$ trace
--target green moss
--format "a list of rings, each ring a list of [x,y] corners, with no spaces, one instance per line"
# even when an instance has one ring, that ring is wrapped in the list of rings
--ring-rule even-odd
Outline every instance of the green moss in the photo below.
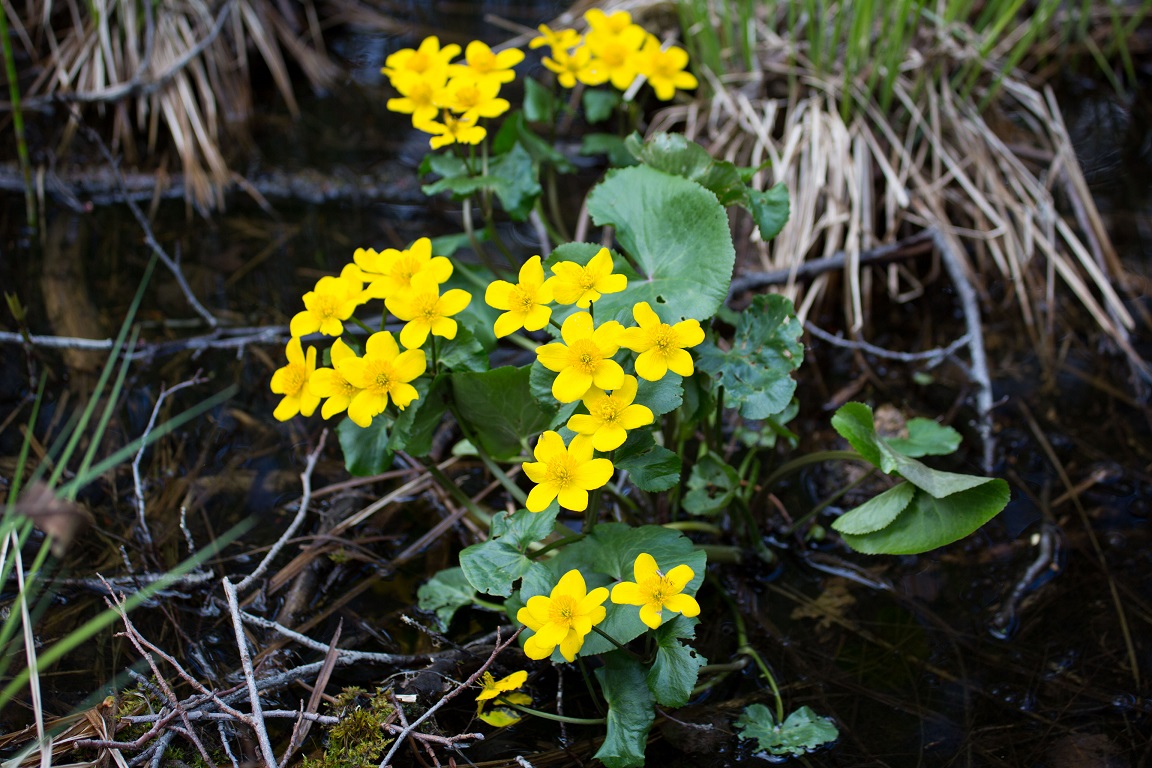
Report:
[[[394,710],[388,698],[388,691],[380,690],[370,695],[360,688],[350,687],[343,690],[328,708],[328,713],[341,719],[337,724],[325,727],[327,739],[324,754],[319,759],[305,758],[303,768],[360,768],[364,766],[376,766],[393,740],[385,734],[383,724],[392,714]]]

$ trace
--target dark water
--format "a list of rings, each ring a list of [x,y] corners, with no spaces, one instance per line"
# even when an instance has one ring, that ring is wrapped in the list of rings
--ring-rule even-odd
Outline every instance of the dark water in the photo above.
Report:
[[[923,557],[864,558],[827,543],[806,545],[780,536],[779,519],[767,502],[757,511],[767,532],[789,546],[771,566],[754,558],[715,570],[746,618],[753,643],[775,671],[790,707],[806,705],[837,720],[842,736],[835,748],[806,758],[807,764],[826,766],[1144,766],[1152,759],[1152,436],[1146,404],[1132,400],[1124,366],[1080,343],[1050,387],[1026,350],[1005,351],[996,370],[998,473],[1011,481],[1014,500],[999,518],[962,543]],[[199,299],[230,326],[286,325],[317,276],[339,270],[357,247],[401,246],[416,238],[459,232],[458,213],[450,203],[421,200],[412,183],[425,140],[388,113],[378,70],[387,54],[412,39],[347,29],[330,46],[350,63],[348,82],[328,93],[301,96],[302,119],[294,123],[274,104],[256,121],[249,170],[357,179],[367,175],[395,187],[367,197],[341,196],[326,205],[275,199],[271,213],[237,192],[222,215],[189,217],[181,201],[162,202],[153,225],[158,242],[180,258]],[[153,451],[146,466],[161,563],[182,557],[175,513],[186,504],[193,534],[202,539],[250,514],[261,522],[247,543],[271,541],[291,516],[283,507],[300,493],[296,475],[320,428],[319,419],[277,424],[267,380],[281,363],[282,341],[204,352],[165,346],[132,368],[108,441],[117,445],[142,432],[158,390],[204,370],[209,382],[172,398],[172,414],[234,383],[240,393]],[[135,221],[122,206],[100,206],[83,215],[50,205],[41,235],[23,230],[23,199],[9,195],[0,209],[0,283],[27,304],[33,333],[54,333],[42,295],[51,263],[75,268],[65,279],[91,301],[90,326],[113,334],[150,257]],[[1148,105],[1142,94],[1122,98],[1075,83],[1064,102],[1081,157],[1128,264],[1152,277],[1152,217]],[[717,724],[718,738],[669,720],[655,729],[649,764],[714,765],[763,761],[725,732],[742,706],[771,696],[751,666],[673,715],[680,721]],[[424,560],[384,579],[342,611],[363,649],[394,650],[420,641],[397,618],[411,609],[415,587],[426,574],[450,565],[462,539],[453,537],[432,545]],[[52,373],[40,433],[68,414],[94,377],[45,350],[28,359],[20,346],[0,345],[0,419],[19,408],[20,416],[0,433],[0,457],[15,456],[21,437],[15,426],[27,418],[27,367]],[[82,498],[98,513],[95,532],[66,566],[73,575],[122,571],[117,547],[131,536],[130,484],[120,478],[88,488]],[[919,415],[954,413],[957,427],[971,433],[962,377],[945,371],[932,389],[911,384],[909,368],[878,368],[858,398],[896,402]],[[504,34],[477,19],[488,11],[532,27],[562,10],[553,3],[484,3],[425,11],[418,2],[400,9],[419,29],[462,38],[480,29],[493,42]],[[833,445],[821,403],[858,373],[851,356],[815,342],[801,376],[804,447]],[[105,637],[63,668],[48,701],[61,714],[136,658],[122,641]],[[159,267],[141,308],[142,335],[151,345],[204,333],[184,300],[171,276]],[[552,727],[519,726],[468,754],[475,760],[522,753],[538,765],[572,765],[595,749],[576,728],[570,751],[538,756],[554,748]],[[157,644],[200,650],[204,670],[229,668],[228,631],[187,601],[185,637],[155,620]],[[705,593],[699,648],[715,664],[730,659],[735,625],[721,601]],[[365,528],[374,555],[384,560],[427,530],[426,512],[415,511]],[[924,320],[956,324],[946,306],[877,307],[895,330]],[[100,607],[89,594],[63,590],[48,635]],[[794,517],[821,500],[820,478],[805,477],[778,492]],[[333,594],[371,573],[353,564],[326,576]],[[990,347],[1012,350],[1015,330],[991,324]],[[316,479],[334,483],[344,476],[331,448]],[[539,700],[552,696],[548,672],[534,682]],[[975,471],[975,451],[962,457],[958,471]],[[1066,493],[1065,477],[1080,488],[1077,504]],[[465,619],[476,631],[487,627],[479,614]],[[225,561],[224,572],[246,567]]]

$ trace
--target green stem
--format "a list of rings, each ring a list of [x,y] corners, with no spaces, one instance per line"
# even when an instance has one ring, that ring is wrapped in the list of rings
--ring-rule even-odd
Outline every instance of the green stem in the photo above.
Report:
[[[500,702],[501,706],[507,706],[526,714],[558,722],[577,725],[602,725],[606,723],[606,718],[575,718],[541,711],[520,705],[504,702]]]
[[[821,451],[805,455],[785,463],[779,467],[763,481],[762,487],[768,489],[777,481],[783,477],[808,465],[833,460],[848,460],[869,463],[864,457],[854,451]]]
[[[376,332],[372,328],[355,316],[349,318],[352,322],[370,335],[374,334]],[[385,312],[381,319],[381,330],[383,330],[386,323],[387,315]]]
[[[577,658],[577,664],[580,670],[587,689],[597,710],[602,716],[606,716],[605,710],[600,698],[597,694],[583,658]],[[594,625],[593,630],[597,629]]]
[[[783,700],[776,679],[762,658],[749,641],[745,622],[735,602],[721,585],[713,583],[717,590],[730,609],[735,624],[738,646],[735,653],[749,657],[754,661],[770,687],[775,698],[776,712],[776,722],[783,722],[785,717]],[[715,577],[705,576],[715,583]]]
[[[584,530],[583,532],[590,535],[594,530],[600,514],[600,503],[602,494],[600,489],[596,489],[591,492],[591,499],[584,518]]]
[[[450,406],[451,411],[465,438],[472,444],[481,460],[494,477],[521,506],[525,506],[527,501],[527,494],[508,477],[500,466],[491,458],[480,444],[462,417],[456,406],[453,402]]]
[[[618,649],[638,659],[640,658],[640,656],[623,645],[610,635],[603,631],[597,626],[593,625],[591,630],[606,639]]]
[[[438,484],[460,503],[464,505],[473,516],[475,522],[487,529],[491,523],[491,515],[483,510],[449,478],[443,472],[435,463],[429,462],[426,466],[427,471],[431,474]]]
[[[18,79],[10,35],[7,22],[6,11],[0,10],[0,43],[3,47],[3,52],[7,81],[8,79],[13,125],[16,139],[17,151],[23,177],[26,203],[26,223],[31,230],[37,227],[37,216],[29,153],[26,138]]]
[[[538,559],[551,551],[586,538],[586,534],[581,533],[565,537],[544,546],[527,554],[528,559]]]
[[[433,375],[439,372],[438,369],[438,354],[436,336],[434,335],[430,335],[430,347],[432,362],[432,366]]]
[[[473,604],[485,609],[494,611],[499,613],[503,613],[505,609],[503,605],[481,599],[480,597],[473,596],[472,600]]]

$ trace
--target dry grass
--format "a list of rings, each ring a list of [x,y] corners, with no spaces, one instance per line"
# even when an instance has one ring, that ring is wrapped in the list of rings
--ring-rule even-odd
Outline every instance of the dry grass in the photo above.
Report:
[[[667,109],[656,117],[649,131],[682,130],[718,156],[748,167],[771,163],[756,182],[764,188],[783,181],[792,195],[792,219],[772,243],[753,242],[763,270],[795,270],[806,261],[842,252],[849,256],[843,275],[846,322],[857,335],[865,325],[873,289],[886,289],[895,301],[911,300],[922,294],[921,273],[901,263],[861,268],[859,254],[933,226],[942,232],[964,265],[988,312],[995,309],[994,296],[1018,311],[1030,343],[1049,364],[1055,360],[1066,307],[1061,299],[1071,293],[1146,379],[1152,375],[1129,341],[1136,322],[1123,302],[1129,279],[1097,211],[1052,92],[1015,71],[1000,71],[996,60],[981,60],[973,48],[955,43],[964,36],[927,25],[919,29],[894,79],[892,107],[881,113],[862,76],[844,83],[845,76],[819,72],[805,60],[805,43],[781,37],[765,19],[757,19],[755,70],[719,77],[705,71],[712,94],[708,99]],[[826,273],[807,284],[795,278],[782,287],[805,317],[836,277]],[[961,96],[950,75],[970,69],[974,61],[982,70],[969,94]],[[841,109],[845,93],[853,94],[853,110]],[[653,4],[620,3],[636,11]]]

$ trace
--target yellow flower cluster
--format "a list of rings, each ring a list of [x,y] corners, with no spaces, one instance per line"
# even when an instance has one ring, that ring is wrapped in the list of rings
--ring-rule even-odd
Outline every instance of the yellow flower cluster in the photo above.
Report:
[[[446,257],[432,256],[430,239],[421,237],[407,250],[386,249],[381,252],[363,248],[355,250],[353,263],[346,265],[339,276],[321,277],[314,289],[303,296],[304,310],[293,317],[289,328],[292,336],[286,351],[288,363],[272,375],[271,391],[284,396],[272,415],[283,422],[299,413],[309,417],[323,399],[322,417],[326,419],[345,411],[352,422],[364,428],[392,402],[401,411],[419,396],[411,382],[426,372],[427,360],[423,347],[430,335],[453,339],[458,331],[454,316],[470,303],[472,294],[460,289],[440,290],[453,273],[453,265]],[[386,330],[368,336],[362,357],[340,338],[357,308],[373,299],[383,299],[388,312],[405,323],[397,340]],[[331,368],[317,368],[317,352],[313,346],[304,352],[300,337],[316,332],[336,338],[329,352]]]
[[[403,49],[388,56],[382,70],[400,96],[387,101],[387,109],[398,113],[412,115],[413,127],[431,135],[430,145],[434,150],[454,143],[479,144],[488,132],[479,123],[480,119],[497,117],[510,109],[509,101],[499,97],[501,86],[514,80],[513,67],[524,59],[523,52],[515,48],[494,53],[484,42],[472,41],[464,51],[464,63],[452,63],[462,49],[456,44],[441,46],[437,37],[431,36],[424,39],[417,49]]]
[[[543,432],[533,452],[536,461],[523,463],[524,472],[535,484],[525,504],[530,512],[542,512],[555,498],[561,507],[575,511],[585,511],[589,502],[588,492],[605,486],[615,471],[610,459],[594,457],[595,452],[610,452],[624,444],[628,431],[653,423],[654,415],[648,407],[634,403],[639,383],[614,358],[622,347],[637,354],[633,366],[638,377],[656,382],[669,371],[688,377],[695,371],[688,349],[704,341],[704,332],[697,320],[686,320],[673,324],[663,323],[647,302],[638,302],[632,310],[637,326],[626,328],[613,319],[596,326],[591,311],[578,311],[569,315],[560,327],[560,341],[539,346],[536,352],[541,365],[557,374],[550,391],[559,403],[581,401],[586,412],[573,414],[566,426],[577,434],[567,446],[557,431]],[[588,310],[602,295],[621,292],[628,286],[626,276],[615,273],[610,251],[604,247],[585,265],[562,260],[551,267],[552,276],[546,278],[539,256],[533,256],[520,270],[516,285],[499,279],[488,285],[485,302],[503,312],[493,325],[496,337],[503,337],[519,329],[540,330],[551,320],[551,302]]]
[[[538,660],[550,657],[558,645],[563,658],[571,662],[582,647],[586,636],[606,617],[605,600],[610,599],[613,604],[640,606],[639,617],[651,629],[662,625],[664,610],[690,617],[699,616],[700,608],[694,597],[683,594],[683,590],[696,574],[687,564],[677,565],[666,573],[661,572],[654,557],[647,553],[640,553],[633,564],[635,582],[621,581],[610,590],[602,586],[587,592],[585,580],[579,570],[573,569],[564,574],[548,596],[539,595],[529,598],[526,605],[517,612],[517,620],[535,633],[525,641],[524,651],[529,658]]]
[[[573,89],[577,82],[592,86],[608,83],[620,91],[627,91],[639,75],[643,76],[660,100],[671,100],[677,90],[694,89],[698,85],[696,77],[684,70],[688,62],[688,54],[680,47],[662,45],[659,39],[632,22],[630,14],[624,10],[606,14],[602,9],[592,8],[583,15],[589,29],[582,35],[571,28],[553,31],[546,25],[539,25],[540,36],[528,43],[532,49],[548,46],[551,55],[543,59],[543,65],[556,74],[560,86]]]

